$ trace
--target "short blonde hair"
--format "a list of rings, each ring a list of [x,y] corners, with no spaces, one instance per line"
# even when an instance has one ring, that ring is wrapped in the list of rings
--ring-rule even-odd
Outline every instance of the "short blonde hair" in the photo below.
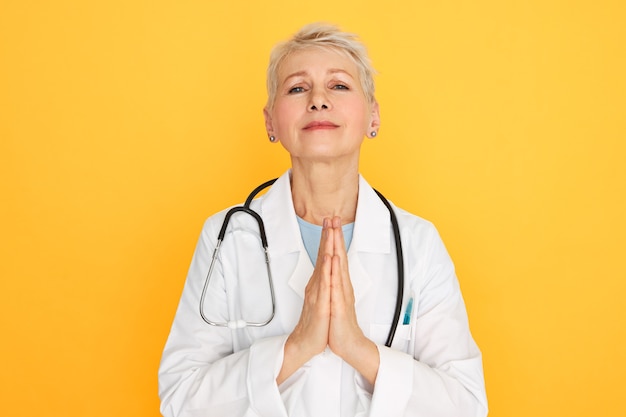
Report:
[[[344,54],[356,64],[359,74],[360,83],[367,99],[371,103],[375,102],[374,71],[365,46],[355,34],[341,31],[337,26],[325,23],[312,23],[303,27],[287,41],[279,43],[272,49],[267,72],[267,91],[268,95],[267,108],[272,109],[278,88],[278,71],[281,64],[291,53],[314,47],[332,49]]]

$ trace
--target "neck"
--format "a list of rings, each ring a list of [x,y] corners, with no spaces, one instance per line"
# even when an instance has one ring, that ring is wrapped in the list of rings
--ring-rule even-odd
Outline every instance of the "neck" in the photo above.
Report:
[[[296,160],[292,160],[292,166],[291,187],[294,206],[297,215],[309,223],[321,225],[324,218],[340,217],[343,224],[354,222],[357,204],[359,179],[357,163],[341,167],[336,164],[317,163],[301,164]]]

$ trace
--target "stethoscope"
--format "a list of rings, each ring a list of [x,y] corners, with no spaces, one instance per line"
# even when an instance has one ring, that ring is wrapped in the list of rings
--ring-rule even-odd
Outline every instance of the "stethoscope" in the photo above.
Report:
[[[226,327],[233,330],[248,327],[262,327],[270,323],[274,317],[276,308],[275,296],[268,252],[268,246],[264,223],[259,214],[250,208],[251,202],[259,192],[273,184],[278,179],[276,178],[264,183],[255,188],[246,199],[244,205],[231,208],[226,214],[217,238],[217,242],[214,250],[201,295],[199,308],[202,319],[209,325],[219,327]],[[258,225],[261,242],[263,248],[271,297],[272,309],[270,316],[264,321],[256,322],[251,322],[243,320],[234,320],[226,322],[218,322],[210,320],[204,313],[204,302],[215,264],[219,254],[221,245],[224,238],[229,221],[232,215],[239,212],[248,214],[254,218]],[[402,306],[404,289],[404,278],[403,255],[399,228],[396,216],[388,200],[378,191],[374,190],[389,211],[394,235],[397,261],[398,285],[394,316],[385,346],[391,347],[400,318]]]

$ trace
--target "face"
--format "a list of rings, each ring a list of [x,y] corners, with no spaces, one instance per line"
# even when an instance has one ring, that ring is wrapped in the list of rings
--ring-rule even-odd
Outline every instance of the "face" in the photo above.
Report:
[[[310,48],[293,53],[286,58],[278,69],[278,87],[273,107],[264,109],[267,132],[278,139],[293,158],[314,161],[329,161],[339,158],[358,158],[361,144],[365,135],[378,129],[379,123],[378,105],[369,103],[362,89],[356,64],[347,57],[331,49]]]

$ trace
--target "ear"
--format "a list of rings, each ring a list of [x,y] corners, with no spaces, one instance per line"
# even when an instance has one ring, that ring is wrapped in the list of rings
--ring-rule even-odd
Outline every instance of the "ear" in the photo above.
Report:
[[[377,131],[380,127],[380,118],[379,105],[378,103],[375,99],[374,102],[371,107],[370,116],[370,123],[368,127],[368,134],[372,131]]]
[[[269,136],[273,135],[273,127],[272,118],[270,112],[267,107],[264,107],[263,112],[265,122],[266,132],[267,132]]]

